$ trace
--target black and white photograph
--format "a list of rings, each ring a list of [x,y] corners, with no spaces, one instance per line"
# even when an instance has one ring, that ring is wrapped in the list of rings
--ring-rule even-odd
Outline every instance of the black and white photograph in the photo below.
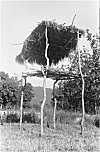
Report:
[[[100,27],[99,23],[100,7],[99,0],[67,0],[63,1],[51,0],[47,1],[45,0],[41,1],[27,0],[0,0],[0,80],[0,152],[100,152]]]

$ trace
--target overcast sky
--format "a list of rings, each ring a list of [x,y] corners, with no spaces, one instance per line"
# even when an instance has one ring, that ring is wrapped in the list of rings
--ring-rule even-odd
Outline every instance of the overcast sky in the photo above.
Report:
[[[75,14],[77,14],[74,23],[76,27],[84,29],[88,29],[87,28],[91,30],[91,32],[95,33],[98,31],[99,23],[99,1],[93,0],[92,2],[91,0],[87,1],[73,1],[68,1],[19,1],[2,1],[1,4],[1,42],[0,67],[0,71],[4,71],[10,74],[16,73],[20,73],[23,71],[25,71],[25,67],[20,65],[19,64],[15,62],[15,58],[21,51],[22,45],[14,45],[12,44],[17,44],[23,42],[27,37],[30,33],[38,24],[37,22],[41,22],[43,20],[51,20],[55,19],[59,23],[66,23],[66,25],[71,25],[72,20]],[[38,79],[38,82],[36,82],[37,79],[30,78],[32,82],[33,80],[33,85],[42,85],[42,81]],[[48,81],[47,86],[51,88],[51,81]]]

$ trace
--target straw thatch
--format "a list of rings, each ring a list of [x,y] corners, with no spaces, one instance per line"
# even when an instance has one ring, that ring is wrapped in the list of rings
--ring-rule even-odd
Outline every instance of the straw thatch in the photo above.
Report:
[[[46,65],[45,51],[46,45],[45,30],[47,25],[47,33],[49,46],[47,55],[48,55],[50,66],[52,63],[56,64],[65,57],[68,57],[70,50],[74,49],[74,50],[76,49],[77,41],[77,33],[78,29],[80,38],[83,33],[84,35],[84,31],[72,26],[70,26],[58,25],[57,23],[50,21],[42,21],[32,32],[29,36],[25,41],[23,46],[22,51],[16,58],[16,60],[17,62],[23,64],[26,60],[31,64],[35,62],[36,63],[40,65]]]

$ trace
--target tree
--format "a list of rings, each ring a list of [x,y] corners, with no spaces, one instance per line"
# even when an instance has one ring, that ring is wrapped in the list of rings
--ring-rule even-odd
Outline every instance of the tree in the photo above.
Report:
[[[0,97],[2,101],[3,106],[5,107],[6,106],[10,106],[15,107],[13,106],[17,105],[17,103],[19,100],[19,82],[15,76],[15,78],[13,77],[10,78],[7,73],[6,75],[4,72],[0,72],[1,81],[0,84],[1,84],[0,87]]]
[[[24,94],[23,103],[23,107],[26,108],[30,108],[31,107],[30,102],[31,104],[31,100],[34,96],[34,91],[32,86],[31,83],[27,83],[25,87]]]
[[[9,106],[18,108],[20,107],[21,93],[22,90],[21,81],[16,78],[18,77],[11,77],[10,79],[9,75],[4,73],[5,72],[0,72],[1,81],[0,84],[0,100],[4,108],[5,107],[11,107]],[[32,85],[29,83],[27,83],[24,91],[24,108],[26,107],[30,107],[30,103],[33,96],[34,98],[34,94]]]

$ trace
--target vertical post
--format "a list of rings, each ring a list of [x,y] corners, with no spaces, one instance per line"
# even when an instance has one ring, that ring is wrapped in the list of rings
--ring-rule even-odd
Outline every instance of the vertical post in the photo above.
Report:
[[[24,92],[22,90],[21,97],[21,101],[20,114],[20,130],[21,132],[22,124],[22,119],[23,107],[23,96]]]
[[[81,128],[81,134],[83,134],[84,128],[84,119],[85,113],[84,100],[84,86],[85,84],[83,76],[82,77],[82,115]]]
[[[43,95],[44,97],[43,102],[41,106],[41,137],[43,134],[43,111],[44,105],[46,101],[46,75],[44,73],[43,86]]]
[[[54,125],[54,130],[56,127],[55,119],[56,117],[56,111],[57,103],[57,99],[55,97],[54,99],[55,104],[54,109],[54,119],[53,117]]]
[[[43,134],[43,111],[46,100],[46,79],[47,71],[49,67],[49,59],[47,53],[49,45],[48,40],[47,31],[47,27],[48,23],[46,22],[45,36],[46,40],[46,45],[45,52],[45,56],[47,63],[46,61],[46,66],[47,67],[43,66],[42,71],[44,77],[43,82],[43,102],[41,106],[41,137]]]
[[[21,97],[21,101],[20,114],[20,130],[21,132],[22,125],[22,121],[23,107],[23,103],[24,91],[26,84],[27,73],[22,73],[22,88]]]
[[[53,93],[54,105],[54,116],[53,117],[54,129],[56,128],[55,120],[56,116],[56,111],[57,103],[57,99],[55,97],[55,84],[56,84],[58,80],[56,80],[53,85]]]
[[[22,88],[21,97],[21,101],[20,114],[20,130],[21,132],[22,124],[22,119],[23,107],[23,97],[24,93],[23,88]],[[22,78],[22,87],[24,86],[23,81],[23,75]]]
[[[1,108],[0,108],[2,111],[2,102],[1,104]]]
[[[78,44],[79,40],[79,29],[78,31],[77,38],[78,36],[77,46],[79,57],[79,70],[81,75],[82,81],[82,114],[81,127],[81,134],[83,134],[84,128],[84,120],[85,112],[84,99],[84,89],[85,85],[84,78],[81,67],[81,58],[79,46]]]
[[[3,103],[1,98],[1,102],[0,100],[1,104],[0,108],[2,111],[2,105]],[[0,84],[2,87],[2,82],[1,77],[0,75]]]

